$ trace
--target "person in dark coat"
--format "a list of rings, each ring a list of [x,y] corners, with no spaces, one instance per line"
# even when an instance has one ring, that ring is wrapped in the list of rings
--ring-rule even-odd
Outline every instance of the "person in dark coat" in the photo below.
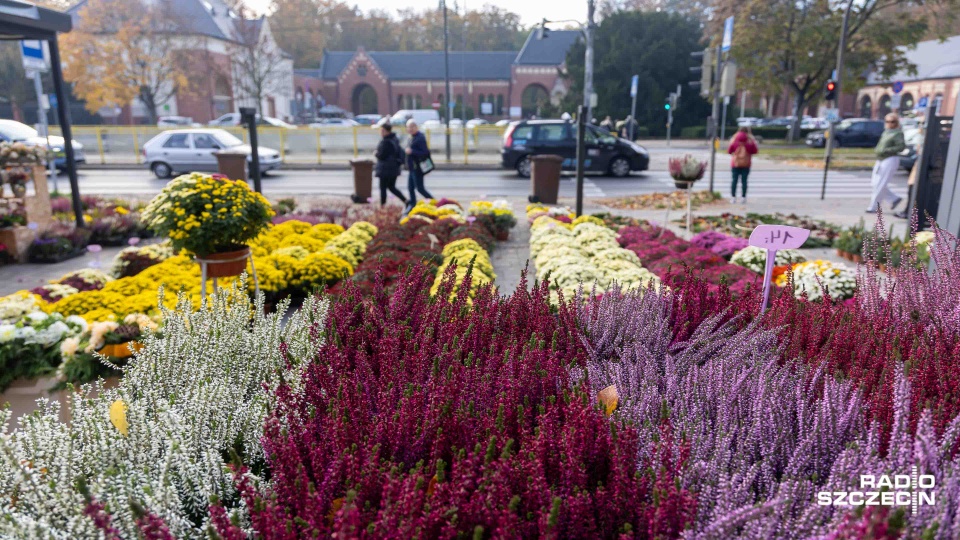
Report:
[[[410,209],[416,204],[416,193],[418,192],[427,199],[434,199],[431,193],[424,187],[424,177],[420,167],[420,163],[430,157],[430,153],[427,143],[426,138],[423,133],[419,131],[418,124],[413,119],[409,119],[406,124],[407,131],[410,137],[407,147],[405,151],[407,155],[407,165],[409,173],[408,180],[409,201],[407,203],[407,208]]]
[[[378,144],[375,154],[376,164],[375,174],[380,180],[381,205],[385,205],[388,191],[392,193],[406,205],[407,199],[396,186],[396,181],[401,172],[405,157],[396,134],[392,132],[392,126],[388,123],[383,123],[380,127],[381,140]]]

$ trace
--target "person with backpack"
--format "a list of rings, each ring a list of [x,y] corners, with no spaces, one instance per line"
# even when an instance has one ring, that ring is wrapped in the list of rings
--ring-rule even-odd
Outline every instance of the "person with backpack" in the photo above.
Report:
[[[388,123],[382,123],[380,127],[381,140],[378,144],[375,154],[376,162],[375,174],[380,181],[381,206],[386,205],[388,190],[406,205],[407,199],[396,186],[396,181],[401,172],[405,157],[397,137],[392,131],[392,126]]]
[[[747,181],[752,162],[752,156],[758,153],[758,146],[748,127],[743,126],[739,128],[737,132],[731,140],[728,146],[728,153],[732,156],[731,163],[732,173],[731,202],[736,203],[737,199],[736,192],[738,179],[741,185],[741,193],[742,203],[746,203]]]

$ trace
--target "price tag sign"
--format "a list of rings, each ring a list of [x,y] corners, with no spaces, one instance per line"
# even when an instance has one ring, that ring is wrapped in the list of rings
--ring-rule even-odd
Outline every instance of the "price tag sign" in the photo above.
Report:
[[[749,245],[767,250],[763,286],[763,301],[761,309],[761,313],[765,312],[768,303],[776,252],[782,249],[797,249],[801,247],[810,235],[810,231],[802,228],[782,225],[760,225],[754,229],[749,238]]]

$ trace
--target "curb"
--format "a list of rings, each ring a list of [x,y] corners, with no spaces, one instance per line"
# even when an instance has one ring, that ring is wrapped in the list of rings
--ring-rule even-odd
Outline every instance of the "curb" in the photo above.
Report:
[[[498,163],[476,164],[436,163],[436,170],[478,171],[499,170],[506,170]],[[350,163],[315,164],[285,164],[276,171],[293,170],[333,170],[350,171]],[[80,165],[79,170],[129,170],[142,169],[146,171],[150,170],[145,165],[132,163],[126,164],[88,164]]]

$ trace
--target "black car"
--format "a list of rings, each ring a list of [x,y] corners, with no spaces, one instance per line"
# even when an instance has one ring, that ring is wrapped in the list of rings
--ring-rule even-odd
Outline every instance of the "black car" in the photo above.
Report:
[[[836,127],[832,136],[834,140],[834,147],[872,147],[876,146],[884,129],[884,124],[881,120],[849,119],[840,122]],[[824,130],[808,133],[805,143],[810,147],[821,148],[825,146],[826,138]]]
[[[505,132],[502,152],[502,167],[508,169],[515,169],[521,177],[529,177],[531,168],[530,156],[550,154],[563,157],[563,170],[574,170],[576,166],[576,125],[566,120],[532,120],[511,124]],[[596,126],[588,125],[585,135],[586,152],[585,167],[588,172],[598,172],[624,178],[632,171],[640,171],[647,170],[649,166],[649,154],[643,147],[627,140],[616,137]]]

